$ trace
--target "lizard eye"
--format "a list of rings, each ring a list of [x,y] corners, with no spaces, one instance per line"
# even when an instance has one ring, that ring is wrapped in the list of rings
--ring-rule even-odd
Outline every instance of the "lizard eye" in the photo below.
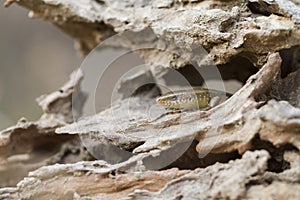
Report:
[[[177,96],[173,96],[171,99],[171,101],[176,101],[177,100]]]

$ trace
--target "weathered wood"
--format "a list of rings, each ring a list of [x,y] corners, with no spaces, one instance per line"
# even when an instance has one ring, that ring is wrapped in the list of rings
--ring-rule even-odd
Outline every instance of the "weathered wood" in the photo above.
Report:
[[[0,189],[0,199],[136,199],[300,199],[300,189],[300,106],[299,94],[300,89],[299,76],[300,14],[299,1],[277,0],[220,1],[216,0],[201,1],[197,0],[186,1],[172,0],[131,1],[95,0],[6,0],[6,7],[15,2],[31,11],[29,16],[43,18],[53,23],[76,40],[82,52],[88,53],[100,42],[117,33],[119,37],[110,40],[105,44],[115,47],[125,47],[137,51],[146,62],[148,69],[123,80],[119,92],[123,93],[123,99],[100,113],[72,122],[80,116],[85,96],[80,90],[79,86],[82,75],[77,76],[73,75],[68,83],[59,90],[38,100],[45,113],[37,122],[20,121],[16,126],[0,132],[0,172],[9,174],[0,186],[14,186]],[[133,98],[126,94],[141,81],[153,81],[161,79],[173,69],[180,70],[189,68],[190,63],[204,67],[214,62],[226,79],[234,79],[244,83],[243,87],[225,102],[207,111],[185,111],[181,113],[163,113],[155,103],[155,97],[160,95],[160,88],[154,84],[137,91]],[[77,136],[84,140],[91,141],[98,146],[92,154],[96,157],[101,154],[101,160],[91,161],[81,161],[90,158]],[[21,171],[17,176],[12,176],[10,169]],[[35,155],[46,150],[36,163]],[[81,99],[75,106],[72,101],[74,97]],[[192,78],[192,72],[187,70],[184,75]],[[254,66],[260,68],[256,74],[253,70]],[[130,40],[122,40],[122,35]],[[153,113],[148,113],[150,107]],[[51,165],[58,162],[63,164]],[[45,148],[48,144],[51,148]]]

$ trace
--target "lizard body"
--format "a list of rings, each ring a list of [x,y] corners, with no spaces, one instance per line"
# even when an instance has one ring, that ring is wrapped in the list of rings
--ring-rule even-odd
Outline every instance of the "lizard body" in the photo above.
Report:
[[[196,89],[186,90],[182,90],[176,91],[173,93],[168,93],[164,95],[157,98],[156,101],[157,104],[163,106],[168,109],[179,110],[183,110],[196,109],[205,110],[215,106],[220,103],[225,101],[227,98],[231,96],[231,94],[222,91],[210,89],[202,88],[194,88]]]

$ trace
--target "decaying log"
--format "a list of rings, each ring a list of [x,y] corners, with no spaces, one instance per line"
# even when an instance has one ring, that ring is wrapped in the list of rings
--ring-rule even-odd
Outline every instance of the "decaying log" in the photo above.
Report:
[[[16,125],[0,132],[0,172],[1,176],[0,183],[1,186],[13,186],[25,176],[28,172],[45,165],[69,162],[76,162],[88,157],[88,153],[84,153],[83,149],[80,145],[80,140],[76,137],[68,135],[62,136],[55,134],[55,129],[73,121],[73,116],[70,116],[72,107],[71,102],[73,91],[79,91],[78,87],[83,76],[81,72],[77,71],[72,74],[70,80],[61,89],[50,94],[41,97],[37,100],[45,112],[38,121],[31,122],[22,117]],[[81,113],[81,104],[77,107],[73,107],[73,109],[78,109],[77,112]],[[79,92],[78,95],[82,97],[84,94]],[[64,111],[59,113],[58,110]],[[84,98],[79,99],[84,100]]]
[[[242,198],[257,199],[257,197],[264,199],[271,199],[275,194],[275,199],[279,199],[284,196],[292,199],[296,199],[300,197],[299,188],[300,190],[299,179],[300,175],[299,166],[299,162],[292,161],[292,168],[280,174],[266,172],[269,155],[265,150],[251,152],[246,152],[241,159],[224,164],[219,163],[204,169],[188,170],[179,170],[174,168],[168,170],[158,171],[135,172],[124,174],[114,174],[110,165],[102,161],[86,162],[82,162],[71,164],[47,166],[29,173],[29,177],[20,182],[16,188],[0,189],[0,197],[9,197],[14,200],[20,197],[27,199],[59,199],[63,196],[66,199],[84,199],[88,198],[97,199],[114,199],[118,198],[129,199],[175,199],[179,198],[196,199],[218,198],[225,199],[244,199]],[[287,184],[279,177],[285,173],[291,174],[292,170],[295,179]],[[300,155],[289,151],[288,156],[299,161]],[[279,185],[281,188],[280,192],[275,190]]]
[[[109,109],[98,114],[84,119],[76,123],[57,129],[56,133],[80,134],[88,134],[95,140],[101,142],[111,143],[123,149],[133,149],[133,153],[146,152],[154,149],[165,150],[179,143],[191,141],[195,138],[201,142],[196,146],[199,153],[208,149],[213,153],[231,152],[237,150],[241,153],[247,150],[251,149],[251,142],[257,135],[263,139],[271,142],[276,146],[291,143],[300,150],[300,136],[299,132],[300,120],[300,109],[289,106],[287,102],[280,102],[270,101],[265,105],[261,104],[265,102],[257,102],[254,100],[264,93],[272,83],[277,76],[280,69],[281,59],[278,53],[271,54],[267,63],[258,73],[250,77],[246,85],[233,95],[232,97],[222,104],[208,111],[201,111],[178,113],[166,115],[153,122],[147,121],[148,115],[147,111],[156,101],[152,98],[147,99],[145,96],[125,99]],[[284,136],[276,135],[276,128],[282,132],[285,131]],[[272,135],[271,126],[275,129]],[[284,109],[284,113],[279,109]],[[127,116],[129,112],[131,116]],[[117,126],[114,122],[118,122]]]
[[[244,0],[234,1],[193,1],[192,5],[181,6],[178,1],[160,0],[145,1],[141,0],[133,1],[121,1],[117,3],[113,0],[96,1],[92,0],[83,1],[61,0],[39,0],[35,1],[29,0],[18,0],[17,3],[31,10],[30,16],[47,19],[77,40],[81,50],[86,53],[93,49],[100,42],[112,35],[126,31],[134,33],[149,30],[150,43],[155,43],[156,38],[163,40],[167,49],[177,49],[179,55],[184,55],[191,62],[199,62],[199,57],[193,53],[193,47],[202,46],[209,52],[208,59],[213,60],[215,64],[224,64],[237,55],[250,59],[255,65],[263,66],[268,52],[276,51],[298,45],[300,37],[299,31],[294,26],[299,23],[300,8],[289,1],[284,4],[282,0],[267,2],[265,8],[269,14],[253,17]],[[144,50],[140,53],[148,64],[159,63],[165,67],[179,68],[187,64],[179,58],[174,58],[168,51]],[[147,40],[141,36],[136,36],[136,40]],[[256,1],[249,1],[250,6]],[[262,0],[257,2],[264,4]]]
[[[94,115],[80,118],[86,95],[80,89],[80,83],[83,77],[81,71],[74,72],[69,81],[59,90],[51,94],[43,96],[37,100],[45,113],[37,122],[28,122],[24,119],[20,120],[17,125],[0,132],[0,188],[0,199],[189,199],[300,199],[300,60],[300,2],[295,0],[247,0],[233,1],[209,0],[205,1],[195,0],[138,0],[134,1],[92,0],[6,0],[6,7],[14,2],[30,10],[29,16],[33,18],[38,17],[48,20],[75,39],[81,51],[86,54],[107,38],[116,34],[111,40],[107,39],[105,45],[113,47],[124,47],[136,51],[145,60],[146,69],[122,80],[119,87],[122,98],[106,109]],[[157,80],[169,81],[167,77],[175,69],[196,85],[203,85],[203,80],[193,77],[192,64],[201,69],[208,67],[213,62],[225,80],[233,79],[245,84],[227,100],[221,104],[209,110],[197,110],[174,112],[162,110],[155,102],[155,98],[162,93],[161,87],[153,82]],[[132,88],[136,88],[142,81],[152,83],[141,87],[132,94]]]

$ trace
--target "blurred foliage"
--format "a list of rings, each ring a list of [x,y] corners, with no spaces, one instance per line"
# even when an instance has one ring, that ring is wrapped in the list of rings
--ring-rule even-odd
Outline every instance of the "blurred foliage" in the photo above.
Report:
[[[43,20],[39,19],[29,19],[27,16],[28,11],[15,5],[8,8],[0,7],[0,25],[1,29],[0,36],[0,130],[9,126],[15,124],[18,119],[24,116],[30,120],[36,120],[41,114],[41,110],[34,99],[42,94],[48,93],[58,88],[67,80],[69,75],[75,68],[79,67],[81,60],[73,47],[73,41],[67,36],[54,26]]]

